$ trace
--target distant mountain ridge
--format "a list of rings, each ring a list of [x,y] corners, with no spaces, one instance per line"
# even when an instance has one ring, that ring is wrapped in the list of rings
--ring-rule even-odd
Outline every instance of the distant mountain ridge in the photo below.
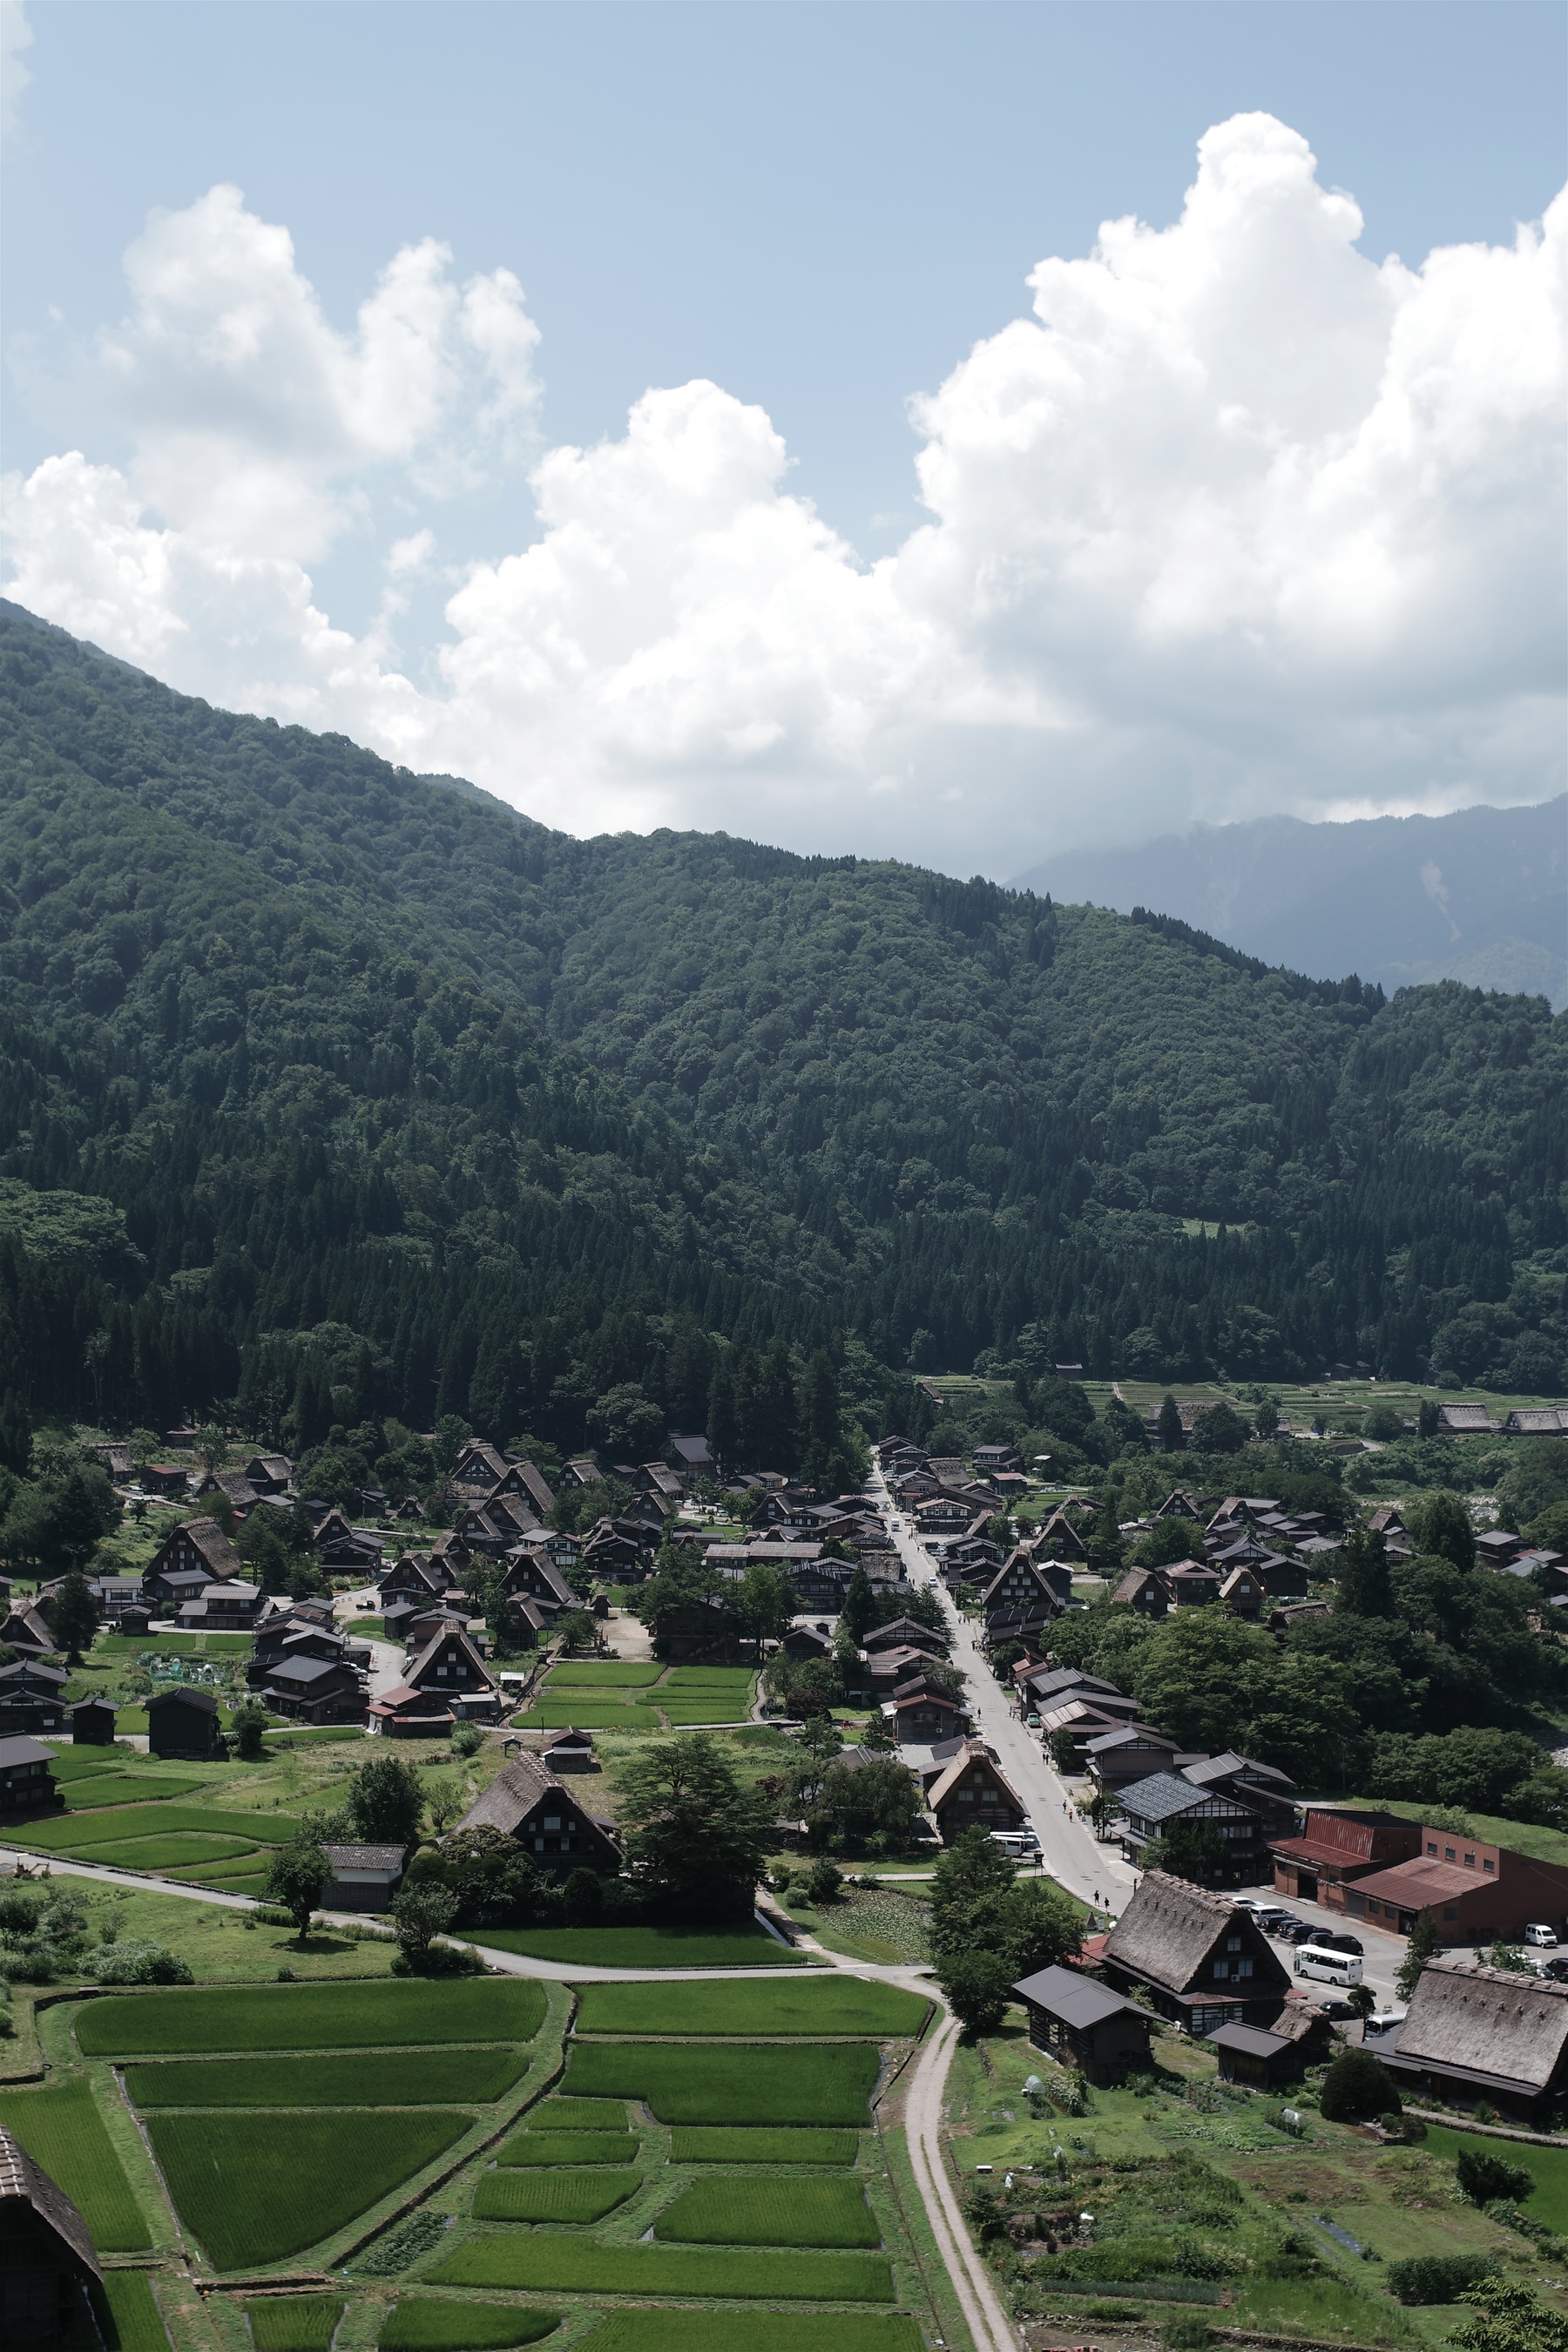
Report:
[[[1012,887],[1049,892],[1058,901],[1101,905],[1127,914],[1138,904],[1184,920],[1265,961],[1325,979],[1354,971],[1387,991],[1450,978],[1484,990],[1545,995],[1556,1013],[1568,1005],[1568,793],[1533,806],[1500,809],[1479,805],[1441,817],[1415,816],[1310,824],[1284,815],[1167,835],[1134,848],[1064,853],[1017,875]]]

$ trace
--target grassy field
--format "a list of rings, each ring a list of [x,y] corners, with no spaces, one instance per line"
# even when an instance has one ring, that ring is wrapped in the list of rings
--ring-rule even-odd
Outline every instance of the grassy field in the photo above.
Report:
[[[562,2318],[558,2312],[470,2302],[445,2297],[421,2296],[400,2299],[384,2322],[377,2339],[378,2352],[511,2352],[510,2348],[533,2343],[554,2330]]]
[[[1385,2301],[1324,2275],[1310,2281],[1262,2281],[1243,2283],[1237,2290],[1234,2324],[1268,2333],[1344,2340],[1347,2344],[1410,2343],[1415,2333]]]
[[[105,2272],[102,2288],[90,2291],[106,2352],[169,2352],[169,2338],[154,2299],[151,2282],[145,2271],[112,2270]]]
[[[273,2262],[330,2237],[448,2148],[472,2125],[472,2116],[444,2110],[313,2114],[153,2114],[146,2127],[175,2210],[220,2270]]]
[[[258,1852],[253,1842],[237,1838],[186,1832],[162,1836],[105,1839],[103,1843],[73,1846],[69,1858],[85,1864],[155,1873],[184,1871],[242,1859]],[[95,1816],[106,1829],[109,1816]],[[137,1807],[138,1817],[144,1815],[144,1808]]]
[[[1542,1861],[1568,1865],[1568,1832],[1483,1814],[1466,1808],[1463,1814],[1469,1825],[1469,1833],[1482,1842],[1496,1844]],[[1385,1811],[1407,1821],[1421,1822],[1428,1819],[1431,1809],[1409,1801],[1336,1796],[1332,1799],[1335,1806],[1361,1806]]]
[[[823,1973],[813,1979],[781,1983],[752,1981],[588,1984],[582,1988],[576,2030],[581,2034],[808,2037],[839,2034],[888,2037],[917,2034],[930,2011],[930,2003],[921,1996],[840,1973]]]
[[[1463,2149],[1488,2154],[1529,2169],[1536,2180],[1536,2191],[1524,2201],[1524,2209],[1556,2231],[1568,2231],[1568,2150],[1500,2142],[1442,2126],[1428,2126],[1422,2146],[1424,2153],[1454,2161]]]
[[[302,1978],[386,1977],[395,1947],[392,1942],[356,1941],[339,1930],[317,1929],[301,1952],[291,1928],[256,1925],[256,1914],[197,1902],[135,1883],[105,1884],[72,1877],[69,1887],[87,1904],[93,1936],[112,1926],[121,1935],[165,1943],[189,1963],[199,1983],[244,1980],[274,1985],[279,1965],[287,1965]],[[212,1884],[230,1866],[216,1865]]]
[[[635,2170],[601,2170],[585,2172],[554,2169],[542,2172],[497,2170],[480,2176],[472,2210],[477,2219],[537,2223],[585,2224],[597,2221],[637,2192],[643,2176]]]
[[[773,2129],[688,2126],[676,2128],[672,2135],[671,2161],[678,2164],[712,2162],[731,2165],[810,2164],[816,2166],[854,2166],[858,2152],[858,2135],[851,2130]]]
[[[697,2183],[659,2213],[653,2227],[657,2241],[693,2244],[783,2246],[827,2249],[874,2248],[881,2244],[881,2232],[858,2180],[844,2177],[784,2179],[768,2176],[752,2179],[726,2174]]]
[[[880,2053],[868,2043],[736,2047],[627,2042],[574,2044],[563,2086],[570,2095],[644,2098],[661,2122],[671,2124],[799,2124],[863,2127],[868,2123],[868,2104],[880,2071]]]
[[[538,1984],[521,1979],[437,1983],[395,1980],[243,1989],[195,1989],[111,1997],[84,2008],[77,2018],[77,2039],[84,2054],[373,2048],[498,2040],[526,2042],[536,2034],[545,2013],[545,1995]]]
[[[614,1968],[795,1967],[805,1965],[808,1956],[786,1949],[759,1927],[750,1923],[731,1928],[707,1930],[668,1927],[492,1930],[473,1930],[471,1940],[481,1945],[565,1964]]]
[[[172,2061],[128,2068],[128,2093],[137,2108],[274,2108],[410,2106],[494,2102],[521,2078],[530,2063],[528,2050],[494,2045],[486,2048],[405,2052],[390,2062],[368,2062],[363,2055],[328,2054],[272,2059]]]
[[[529,2109],[523,2120],[523,2128],[535,2131],[619,2132],[629,2129],[625,2102],[552,2097]]]
[[[654,1698],[660,1704],[672,1727],[694,1727],[737,1723],[746,1720],[749,1702],[721,1699],[706,1702],[697,1696],[688,1699],[674,1698],[663,1701],[660,1694],[655,1692]]]
[[[152,2237],[87,2082],[79,2077],[56,2086],[0,2091],[0,2122],[78,2206],[100,2252],[139,2252],[151,2246]]]
[[[587,1701],[574,1701],[565,1695],[560,1699],[543,1702],[528,1712],[511,1718],[515,1727],[526,1729],[555,1729],[570,1727],[650,1732],[663,1729],[662,1718],[648,1706],[622,1706],[607,1703],[602,1698]]]
[[[344,2307],[341,2297],[323,2295],[297,2295],[268,2298],[245,2305],[255,2352],[331,2352],[332,2339]]]
[[[502,2146],[496,2159],[501,2167],[514,2168],[582,2165],[624,2164],[629,2155],[636,2155],[638,2143],[631,2143],[624,2133],[573,2132],[535,2129],[520,2133]]]
[[[525,2235],[492,2232],[471,2238],[426,2275],[429,2283],[555,2292],[673,2296],[697,2295],[784,2302],[891,2303],[895,2291],[887,2261],[866,2254],[721,2252],[685,2248],[608,2245],[541,2230]]]
[[[743,2329],[746,2352],[923,2352],[926,2338],[912,2316],[861,2314],[780,2314],[747,2313]],[[593,2352],[734,2352],[736,2331],[734,2314],[647,2308],[611,2314],[589,2337]]]
[[[157,1780],[151,1774],[98,1769],[72,1774],[62,1773],[58,1764],[51,1768],[52,1776],[62,1788],[69,1813],[185,1796],[204,1784],[191,1776]]]

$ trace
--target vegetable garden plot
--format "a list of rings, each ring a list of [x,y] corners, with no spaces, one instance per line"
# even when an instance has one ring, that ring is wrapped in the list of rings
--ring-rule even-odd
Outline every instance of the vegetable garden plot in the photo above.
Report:
[[[546,2168],[556,2166],[624,2164],[629,2155],[635,2155],[640,2145],[621,2133],[557,2132],[535,2129],[521,2133],[506,2142],[498,2152],[497,2163],[503,2168]]]
[[[220,2270],[272,2262],[329,2238],[441,2155],[471,2126],[473,2116],[442,2110],[268,2114],[252,2110],[229,2113],[153,2113],[146,2126],[175,2210]]]
[[[525,2232],[488,2232],[470,2239],[425,2275],[433,2284],[562,2292],[671,2296],[719,2296],[762,2301],[890,2303],[895,2296],[891,2271],[885,2259],[868,2254],[787,2253],[710,2252],[681,2247],[606,2245],[585,2238],[542,2230]]]
[[[361,2055],[330,2054],[269,2059],[194,2059],[130,2066],[126,2074],[128,2094],[137,2108],[271,2108],[411,2106],[494,2102],[521,2079],[531,2063],[528,2050],[492,2045],[484,2048],[408,2052],[372,2063]]]
[[[712,2162],[729,2165],[797,2164],[847,2167],[856,2164],[858,2152],[858,2134],[849,2130],[770,2129],[687,2126],[674,2129],[670,2159],[677,2164]]]
[[[712,1930],[670,1927],[632,1926],[619,1927],[473,1930],[471,1939],[479,1945],[572,1965],[633,1968],[804,1967],[811,1964],[809,1955],[784,1948],[754,1923]]]
[[[751,2312],[743,2319],[745,2352],[924,2352],[925,2338],[916,2319],[901,2315]],[[652,2308],[611,2314],[586,2339],[591,2352],[736,2352],[736,2314]]]
[[[384,2321],[378,2339],[378,2352],[510,2352],[510,2347],[534,2343],[558,2327],[562,2315],[557,2312],[469,2302],[452,2298],[424,2296],[401,2299]]]
[[[551,1688],[583,1686],[642,1688],[658,1682],[664,1669],[658,1662],[590,1660],[558,1664],[550,1670],[547,1685]]]
[[[622,2034],[634,2035],[811,2037],[832,2035],[892,2037],[918,2033],[931,2008],[924,1997],[837,1972],[810,1979],[775,1982],[590,1983],[582,1988],[575,2032],[581,2035]]]
[[[659,2121],[670,2124],[800,2124],[864,2127],[868,2124],[868,2101],[880,2072],[880,2052],[868,2043],[807,2044],[770,2047],[625,2042],[574,2044],[563,2085],[568,2094],[644,2099]]]
[[[657,2217],[653,2229],[658,2242],[722,2245],[773,2245],[808,2248],[875,2248],[881,2244],[881,2230],[868,2203],[860,2180],[847,2177],[785,2179],[724,2176],[707,2179],[688,2189]]]
[[[345,2305],[337,2296],[292,2295],[271,2297],[245,2305],[255,2352],[330,2352],[334,2333]]]
[[[596,2221],[634,2195],[641,2183],[642,2174],[630,2170],[580,2172],[556,2169],[546,2171],[495,2170],[480,2177],[472,2210],[477,2219],[537,2223],[585,2224]]]
[[[0,2091],[0,2122],[78,2206],[100,2252],[142,2251],[153,2243],[147,2223],[136,2202],[123,2168],[85,2079],[78,2078],[51,2088]]]
[[[327,1982],[276,1987],[203,1988],[115,1996],[92,2003],[77,2013],[78,2044],[87,2055],[393,2047],[504,2041],[531,2042],[544,2021],[546,1995],[537,1982],[515,1979],[503,1981],[478,1979],[450,1983],[390,1980]]]

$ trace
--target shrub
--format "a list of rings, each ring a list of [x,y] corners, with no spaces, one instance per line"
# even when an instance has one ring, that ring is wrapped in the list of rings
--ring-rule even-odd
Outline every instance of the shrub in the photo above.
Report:
[[[484,1741],[484,1732],[479,1725],[468,1722],[458,1724],[451,1736],[450,1753],[460,1759],[467,1759],[478,1753]]]
[[[1486,2206],[1499,2200],[1514,2203],[1533,2194],[1536,2185],[1533,2174],[1524,2166],[1511,2163],[1485,2150],[1465,2147],[1459,2152],[1456,2166],[1458,2184],[1463,2197],[1473,2205]]]
[[[192,1969],[187,1962],[163,1945],[147,1939],[123,1938],[103,1946],[85,1962],[83,1972],[99,1983],[119,1985],[190,1985],[194,1980]]]
[[[1498,2266],[1493,2257],[1477,2254],[1418,2255],[1389,2263],[1386,2273],[1388,2286],[1400,2302],[1406,2305],[1450,2304],[1461,2298],[1470,2287],[1496,2273]]]
[[[1321,2096],[1321,2112],[1327,2121],[1402,2112],[1402,2104],[1393,2082],[1384,2066],[1365,2050],[1352,2047],[1342,2051],[1328,2068]]]

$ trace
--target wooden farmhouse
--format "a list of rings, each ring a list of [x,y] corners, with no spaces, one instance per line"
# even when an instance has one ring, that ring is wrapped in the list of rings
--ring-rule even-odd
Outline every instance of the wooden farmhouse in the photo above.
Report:
[[[1114,1989],[1127,1992],[1140,1986],[1149,1992],[1155,2013],[1196,2037],[1206,2037],[1226,2023],[1268,2026],[1281,2011],[1290,1988],[1290,1976],[1251,1913],[1230,1899],[1156,1870],[1143,1875],[1129,1905],[1105,1942],[1102,1966]]]
[[[565,1788],[542,1758],[523,1753],[510,1760],[483,1791],[457,1826],[459,1832],[489,1826],[517,1841],[542,1873],[563,1877],[581,1866],[608,1877],[619,1874],[623,1858],[613,1823],[592,1815],[576,1794]]]
[[[1430,1962],[1421,1972],[1405,2019],[1376,2047],[1378,2055],[1404,2094],[1465,2106],[1482,2101],[1519,2122],[1538,2126],[1568,2095],[1568,1986],[1444,1957]]]
[[[23,1735],[0,1738],[0,1815],[11,1816],[52,1809],[63,1802],[49,1769],[55,1759],[55,1752],[31,1738]]]
[[[1143,2008],[1076,1969],[1053,1965],[1014,1984],[1011,1990],[1026,2011],[1031,2045],[1065,2065],[1073,2065],[1091,2083],[1114,2084],[1131,2072],[1148,2069],[1153,2019]]]
[[[982,1740],[967,1740],[927,1793],[927,1806],[936,1820],[943,1843],[948,1845],[963,1831],[977,1824],[987,1831],[1016,1832],[1022,1828],[1026,1814],[1023,1801],[1004,1775],[994,1751]]]
[[[156,1691],[145,1701],[149,1730],[149,1750],[153,1755],[207,1760],[218,1753],[220,1732],[217,1699],[207,1692],[184,1688]]]

